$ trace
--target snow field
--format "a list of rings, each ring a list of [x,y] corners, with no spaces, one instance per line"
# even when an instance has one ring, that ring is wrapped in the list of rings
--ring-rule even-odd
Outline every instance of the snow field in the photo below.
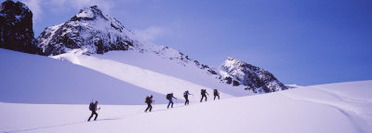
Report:
[[[144,96],[153,95],[156,104],[168,103],[164,94],[173,92],[180,101],[184,99],[182,95],[184,91],[189,90],[195,99],[200,99],[200,89],[205,88],[212,97],[213,93],[212,88],[218,88],[221,94],[221,98],[227,98],[233,96],[250,95],[241,88],[234,88],[222,85],[214,78],[200,71],[193,72],[195,68],[190,67],[183,68],[183,66],[172,62],[167,62],[163,59],[148,55],[134,54],[136,52],[125,53],[130,51],[121,51],[117,53],[113,53],[114,56],[107,56],[107,58],[115,58],[111,60],[104,58],[106,56],[85,56],[81,55],[81,51],[76,51],[57,57],[53,57],[66,61],[61,61],[41,56],[33,55],[2,49],[0,49],[0,55],[5,58],[0,58],[0,71],[2,75],[0,78],[0,102],[23,103],[62,104],[85,104],[93,99],[98,100],[104,104],[144,104]],[[133,61],[133,58],[126,60],[129,64],[118,59],[132,56],[139,57],[139,61]],[[183,77],[193,77],[192,83],[188,79],[184,80]],[[141,68],[147,63],[151,63],[150,67]],[[87,66],[78,65],[82,62]],[[96,70],[87,69],[89,67]],[[165,70],[169,70],[167,74]],[[74,64],[68,63],[73,62]]]
[[[188,89],[190,92],[194,92],[194,94],[198,94],[197,92],[201,89],[207,89],[208,92],[213,92],[213,89],[203,86],[198,85],[187,81],[170,76],[162,74],[148,70],[133,66],[109,60],[100,59],[88,56],[80,57],[80,65],[81,65],[106,74],[118,79],[132,84],[164,95],[168,93],[173,92],[175,97],[180,98],[178,99],[183,99],[183,92]],[[228,94],[222,93],[221,95],[226,99],[232,96]],[[198,96],[200,95],[195,95]]]
[[[213,88],[210,88],[211,84],[206,84],[210,86],[205,86],[201,85],[179,78],[169,75],[174,71],[182,71],[175,73],[180,73],[181,77],[194,74],[194,77],[198,76],[203,77],[203,73],[194,73],[199,71],[192,69],[188,68],[174,69],[178,67],[173,65],[173,66],[167,64],[174,64],[174,62],[170,63],[163,63],[162,61],[163,59],[157,58],[153,56],[149,56],[137,59],[142,63],[132,63],[138,66],[131,65],[126,63],[121,60],[117,61],[120,57],[113,58],[109,56],[103,55],[94,55],[90,56],[82,55],[80,54],[84,52],[79,52],[78,50],[52,57],[56,59],[68,61],[81,66],[97,71],[122,81],[133,85],[142,88],[162,94],[174,93],[174,96],[180,99],[184,99],[183,96],[183,92],[187,90],[192,94],[194,94],[196,98],[200,98],[200,89],[206,89],[212,97],[213,93]],[[237,94],[238,90],[241,96],[245,90],[238,88],[228,89],[230,90],[224,89],[220,90],[220,94],[222,98],[228,98],[232,97],[232,95],[222,92],[231,90],[232,94]],[[157,72],[160,69],[154,69],[157,71],[142,68],[146,63],[148,67],[149,66],[163,65],[161,69],[165,69],[169,71],[168,72],[160,70],[162,72],[167,73],[165,74]],[[124,55],[127,51],[117,51],[118,54],[115,56],[120,56]],[[211,79],[206,80],[213,81],[219,81],[216,79]],[[137,57],[136,53],[132,52],[131,55],[135,55]],[[214,84],[222,84],[222,83],[215,82]],[[183,66],[177,64],[179,68]],[[121,57],[125,60],[127,58]],[[250,93],[245,92],[246,95]],[[131,60],[137,60],[135,59],[128,59]]]
[[[244,133],[248,132],[263,133],[281,132],[292,133],[363,133],[372,132],[372,100],[371,91],[372,81],[364,81],[332,84],[304,87],[268,94],[240,97],[233,97],[250,94],[236,88],[221,87],[222,100],[212,101],[212,91],[208,89],[209,95],[208,102],[199,103],[200,93],[200,87],[214,88],[220,86],[212,78],[201,71],[192,72],[194,68],[187,65],[183,66],[160,59],[152,55],[117,52],[110,52],[106,55],[78,56],[62,56],[58,59],[70,61],[78,65],[49,58],[0,49],[0,74],[0,132],[33,132],[37,133],[82,132],[100,133],[105,132],[173,132],[186,133],[193,132],[197,133],[212,132],[223,133],[227,132]],[[172,90],[179,98],[185,88],[195,95],[190,97],[191,105],[185,107],[181,100],[175,100],[175,109],[166,109],[165,94]],[[92,98],[99,100],[102,108],[99,112],[98,122],[86,122],[90,114],[88,104]],[[151,113],[144,113],[144,97],[151,94],[155,96],[155,104]],[[198,88],[192,91],[193,87]],[[183,67],[187,69],[179,69]]]
[[[198,85],[205,86],[209,88],[217,89],[222,92],[235,96],[239,96],[254,95],[251,91],[245,91],[243,86],[234,87],[231,85],[226,84],[221,82],[216,76],[209,73],[205,70],[203,70],[195,66],[194,62],[183,62],[175,59],[171,60],[166,57],[163,57],[150,52],[146,52],[142,53],[134,50],[128,51],[113,51],[106,53],[103,55],[92,55],[97,58],[112,60],[118,62],[138,67],[156,72],[174,77],[188,81]],[[200,90],[196,91],[199,95]],[[170,54],[166,56],[172,57]]]
[[[166,104],[160,104],[154,105],[153,112],[148,113],[144,113],[145,105],[99,105],[103,108],[99,111],[98,121],[94,122],[85,122],[89,115],[88,105],[51,105],[0,103],[0,107],[7,110],[0,110],[0,116],[6,120],[0,122],[0,132],[36,132],[40,133],[47,132],[124,132],[173,132],[186,133],[193,132],[197,133],[206,132],[215,132],[219,133],[230,132],[243,133],[247,132],[270,133],[275,132],[300,133],[346,133],[371,132],[370,125],[372,121],[370,113],[372,109],[371,97],[366,97],[356,100],[342,100],[338,98],[350,99],[359,98],[358,94],[362,95],[365,93],[354,93],[353,95],[345,96],[350,92],[365,90],[370,90],[360,84],[372,85],[372,81],[346,83],[353,88],[339,86],[335,88],[327,86],[329,85],[304,87],[276,93],[225,99],[216,101],[210,100],[204,103],[193,102],[188,107],[178,103],[173,109],[166,109]],[[359,113],[353,113],[349,110],[359,110]]]
[[[320,85],[313,86],[307,87],[301,87],[290,91],[292,93],[280,92],[284,97],[290,98],[294,100],[307,102],[314,103],[322,105],[327,106],[336,110],[341,113],[351,122],[358,132],[370,132],[372,129],[372,112],[371,114],[372,106],[372,97],[367,95],[371,93],[370,85],[372,87],[372,81],[360,81],[358,82],[352,82],[332,84]]]

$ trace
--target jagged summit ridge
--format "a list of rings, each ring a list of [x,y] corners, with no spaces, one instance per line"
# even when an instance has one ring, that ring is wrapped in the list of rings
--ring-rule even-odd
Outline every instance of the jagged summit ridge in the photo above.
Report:
[[[252,90],[255,92],[262,93],[273,92],[288,89],[283,84],[274,77],[274,75],[267,71],[263,69],[234,58],[228,57],[225,61],[221,66],[221,70],[220,72],[222,76],[224,76],[227,81],[227,83],[233,83],[233,85],[243,85],[248,87],[245,89]]]
[[[81,49],[86,52],[83,54],[102,54],[109,51],[116,50],[136,50],[139,52],[146,52],[153,53],[164,58],[172,60],[182,65],[192,64],[201,69],[207,69],[207,72],[217,76],[215,70],[206,65],[202,64],[195,60],[191,59],[186,55],[177,50],[174,49],[167,46],[156,45],[137,38],[131,31],[127,29],[116,19],[104,14],[97,6],[92,6],[87,8],[82,9],[68,21],[64,23],[46,28],[37,39],[39,43],[39,47],[41,47],[46,55],[57,55],[65,53],[74,49]]]
[[[97,5],[96,5],[86,8],[80,10],[78,14],[77,14],[72,18],[70,19],[73,21],[81,21],[83,20],[88,21],[92,21],[100,19],[102,19],[106,21],[109,21],[112,28],[119,31],[120,32],[124,32],[122,31],[126,30],[124,26],[116,19],[108,16],[109,15],[104,15],[100,9],[99,9]],[[128,30],[127,30],[128,32],[130,31]]]
[[[92,20],[96,19],[96,17],[100,17],[105,19],[108,20],[103,14],[101,10],[100,9],[99,10],[97,5],[95,5],[90,7],[82,9],[81,9],[79,13],[75,15],[76,16],[72,18],[74,19],[75,17],[75,19]]]
[[[111,50],[126,50],[138,47],[139,43],[135,38],[132,32],[128,30],[118,21],[116,19],[103,14],[101,10],[96,6],[90,6],[92,7],[85,8],[75,15],[68,21],[64,23],[46,28],[37,39],[39,45],[43,50],[46,55],[56,55],[60,54],[65,53],[73,49],[85,49],[87,54],[92,54],[96,53],[101,54],[107,52]]]

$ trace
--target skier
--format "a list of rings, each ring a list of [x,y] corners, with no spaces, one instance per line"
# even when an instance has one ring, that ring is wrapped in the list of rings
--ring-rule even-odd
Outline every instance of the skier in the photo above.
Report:
[[[220,98],[219,94],[220,94],[217,89],[214,89],[214,100],[215,100],[217,96],[219,100]]]
[[[98,103],[98,101],[95,101],[95,103],[91,102],[89,106],[90,111],[92,112],[90,118],[89,116],[88,123],[93,116],[94,115],[96,115],[94,119],[95,122],[98,116],[97,112],[95,111],[100,110],[100,107],[97,107]]]
[[[170,93],[166,95],[166,99],[170,101],[169,102],[167,108],[169,108],[170,104],[172,109],[173,107],[173,100],[172,102],[173,98],[176,99],[178,99],[174,97],[173,94],[174,93]]]
[[[202,97],[200,101],[201,103],[204,97],[205,97],[205,101],[207,101],[207,97],[206,94],[209,95],[206,91],[206,89],[201,89],[201,93]]]
[[[188,105],[189,103],[188,95],[193,95],[191,94],[190,94],[188,90],[186,92],[185,90],[183,97],[184,95],[185,101],[185,105]]]
[[[152,109],[152,107],[151,103],[153,102],[152,98],[153,98],[152,94],[149,98],[149,96],[146,96],[145,100],[145,104],[146,102],[148,106],[145,111],[146,112],[149,110],[150,113]]]

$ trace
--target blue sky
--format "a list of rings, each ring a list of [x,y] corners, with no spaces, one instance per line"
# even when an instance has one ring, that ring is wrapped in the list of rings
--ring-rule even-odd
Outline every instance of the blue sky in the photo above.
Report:
[[[107,14],[118,19],[126,27],[148,40],[160,45],[167,45],[185,53],[205,64],[215,67],[221,64],[228,57],[236,58],[265,69],[271,72],[281,81],[287,84],[293,83],[303,85],[309,85],[338,82],[365,80],[372,80],[372,1],[368,0],[247,0],[216,0],[212,1],[202,0],[189,0],[185,1],[169,0],[21,0],[30,7],[34,14],[34,26],[35,36],[39,35],[45,27],[62,23],[68,20],[82,8],[95,4]]]

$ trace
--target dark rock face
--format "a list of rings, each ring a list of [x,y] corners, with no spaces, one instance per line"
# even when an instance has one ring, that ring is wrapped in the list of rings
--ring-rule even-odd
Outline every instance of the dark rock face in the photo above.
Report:
[[[68,21],[59,25],[49,27],[45,29],[37,39],[40,49],[41,47],[46,55],[56,55],[65,53],[73,49],[82,49],[86,50],[85,54],[102,54],[109,51],[116,50],[127,50],[129,49],[138,43],[137,41],[132,39],[133,33],[126,29],[120,22],[115,19],[103,14],[101,10],[96,6],[91,6],[91,7],[82,9],[79,13],[74,16]]]
[[[284,85],[274,77],[274,75],[267,71],[263,69],[244,62],[236,59],[230,58],[228,58],[222,66],[222,70],[228,74],[226,76],[225,74],[225,79],[228,84],[233,84],[234,86],[243,85],[247,87],[246,89],[251,90],[258,93],[265,93],[278,91],[287,89],[288,88]]]
[[[15,3],[11,0],[7,0],[1,4],[0,13],[0,48],[4,48],[23,52],[36,54],[40,54],[41,49],[36,46],[36,41],[34,37],[33,28],[32,17],[32,13],[27,6],[20,2]]]

